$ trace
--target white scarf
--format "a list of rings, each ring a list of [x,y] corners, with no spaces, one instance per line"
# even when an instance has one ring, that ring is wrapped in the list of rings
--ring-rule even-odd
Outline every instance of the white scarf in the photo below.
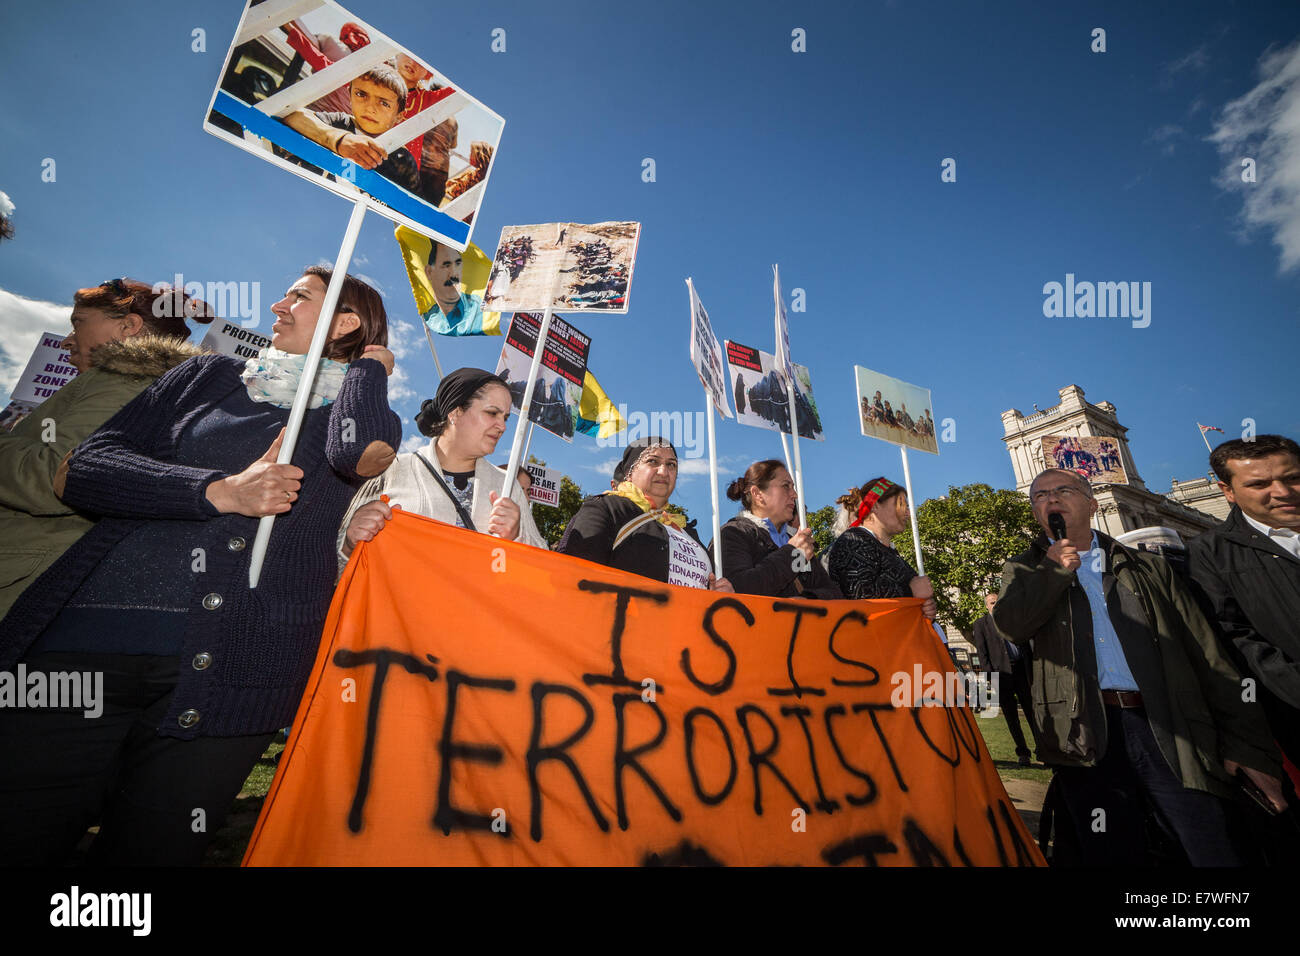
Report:
[[[306,355],[296,355],[268,346],[247,361],[241,376],[251,401],[270,403],[281,408],[291,407],[306,361]],[[342,383],[349,364],[321,358],[308,403],[308,409],[319,408],[334,402]]]

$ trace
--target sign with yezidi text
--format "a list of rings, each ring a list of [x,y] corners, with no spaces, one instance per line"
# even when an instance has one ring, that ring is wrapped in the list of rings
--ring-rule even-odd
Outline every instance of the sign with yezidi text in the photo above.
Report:
[[[550,324],[529,411],[529,420],[571,444],[582,396],[591,338],[562,320],[554,316]],[[506,380],[514,411],[519,412],[522,408],[524,393],[541,323],[541,316],[520,312],[515,314],[505,338],[496,373]]]
[[[598,224],[556,223],[505,227],[501,234],[484,298],[484,307],[498,311],[539,310],[550,308],[557,312],[588,311],[617,314],[626,313],[640,230],[638,222],[607,222]]]
[[[474,213],[481,205],[505,121],[409,50],[330,0],[251,0],[244,10],[203,125],[206,131],[352,200],[359,188],[369,209],[462,251],[470,240]]]
[[[938,454],[930,390],[859,366],[854,366],[858,413],[863,435],[932,454]]]
[[[548,468],[542,465],[530,462],[523,466],[527,471],[532,480],[528,493],[528,497],[531,502],[555,507],[559,506],[562,475],[560,471]]]
[[[742,424],[791,433],[787,384],[773,354],[726,340],[725,349],[737,421]],[[812,393],[810,373],[807,367],[791,363],[795,373],[797,416],[800,438],[825,441],[821,419]]]
[[[201,342],[201,347],[220,354],[242,359],[254,357],[264,348],[270,346],[272,338],[227,320],[217,320],[212,323]]]
[[[921,614],[919,600],[791,602],[672,586],[587,561],[477,534],[400,510],[377,536],[356,549],[335,593],[307,690],[245,858],[246,866],[520,865],[1042,865],[1042,858],[1007,796],[968,706],[948,706],[934,687],[948,679],[953,666]]]

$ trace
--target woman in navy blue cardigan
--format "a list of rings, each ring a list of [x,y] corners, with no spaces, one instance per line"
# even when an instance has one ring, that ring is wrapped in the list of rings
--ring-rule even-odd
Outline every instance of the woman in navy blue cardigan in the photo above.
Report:
[[[0,626],[0,669],[76,674],[83,693],[78,710],[0,708],[0,861],[60,864],[97,820],[102,824],[90,860],[108,864],[197,864],[254,764],[278,729],[290,724],[312,667],[336,576],[335,540],[341,518],[358,485],[391,464],[401,438],[400,420],[387,406],[387,378],[393,368],[382,298],[362,281],[347,276],[291,465],[274,461],[331,273],[314,266],[275,304],[272,347],[247,362],[213,354],[191,359],[164,375],[73,452],[55,482],[66,503],[104,518],[24,593]],[[248,588],[248,561],[260,516],[277,514],[259,586]]]

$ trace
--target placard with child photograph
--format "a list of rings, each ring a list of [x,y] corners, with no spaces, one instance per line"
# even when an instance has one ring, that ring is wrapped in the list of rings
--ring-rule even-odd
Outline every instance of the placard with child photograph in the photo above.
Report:
[[[251,0],[240,21],[204,123],[205,130],[351,199],[351,185],[362,191],[369,208],[463,251],[471,236],[473,216],[481,202],[505,121],[418,57],[331,0]]]

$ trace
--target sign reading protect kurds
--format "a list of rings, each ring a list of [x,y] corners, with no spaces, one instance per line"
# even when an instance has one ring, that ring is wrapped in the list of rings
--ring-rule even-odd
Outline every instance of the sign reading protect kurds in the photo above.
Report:
[[[399,512],[376,538],[356,549],[336,592],[306,695],[246,856],[245,865],[1042,865],[1043,859],[1010,803],[968,707],[898,706],[897,674],[945,673],[952,667],[914,600],[816,602],[772,599],[681,588]]]

